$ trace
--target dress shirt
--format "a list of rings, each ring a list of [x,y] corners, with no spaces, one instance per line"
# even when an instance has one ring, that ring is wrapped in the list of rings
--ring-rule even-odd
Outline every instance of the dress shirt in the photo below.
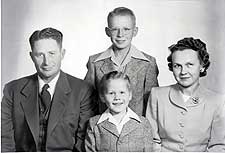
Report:
[[[134,112],[128,107],[127,111],[125,115],[122,119],[121,122],[116,121],[112,114],[110,112],[108,108],[103,114],[102,114],[97,123],[98,124],[99,124],[108,119],[108,121],[115,125],[117,129],[119,134],[121,133],[122,129],[125,124],[126,123],[131,119],[129,118],[133,118],[139,121],[140,123],[141,121],[138,115]]]
[[[56,76],[57,77],[52,78],[54,79],[52,80],[48,83],[49,87],[48,89],[47,89],[51,96],[51,101],[52,99],[55,91],[55,87],[57,82],[60,75],[60,71]],[[39,89],[39,93],[43,92],[42,91],[43,86],[46,84],[40,77],[38,74]]]

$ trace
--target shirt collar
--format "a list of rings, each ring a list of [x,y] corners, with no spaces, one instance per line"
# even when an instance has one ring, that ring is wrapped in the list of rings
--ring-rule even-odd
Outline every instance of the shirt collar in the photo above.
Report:
[[[130,54],[130,57],[132,57],[144,60],[149,61],[149,59],[145,57],[146,56],[133,45],[131,45],[129,56]],[[112,47],[111,45],[106,51],[102,52],[102,54],[97,58],[96,58],[94,62],[95,62],[109,58],[111,58],[114,54]]]
[[[60,75],[60,71],[53,79],[54,80],[52,80],[48,83],[49,87],[48,90],[51,96],[51,99],[53,97],[55,90],[56,84]],[[45,84],[45,83],[38,74],[39,89],[39,93],[41,93],[42,89]]]
[[[109,110],[108,108],[100,117],[97,123],[98,124],[102,123],[104,121],[109,119],[110,121],[114,122],[114,119],[112,115]],[[124,115],[124,119],[126,117],[127,118],[131,118],[136,120],[140,122],[141,122],[140,117],[133,111],[128,107],[128,110],[125,116]]]

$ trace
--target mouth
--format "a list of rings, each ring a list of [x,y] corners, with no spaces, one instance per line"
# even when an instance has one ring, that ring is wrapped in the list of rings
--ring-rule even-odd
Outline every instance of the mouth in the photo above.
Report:
[[[126,41],[124,40],[116,40],[117,43],[120,44],[124,43]]]
[[[112,103],[114,106],[118,106],[123,105],[123,102],[116,102]]]

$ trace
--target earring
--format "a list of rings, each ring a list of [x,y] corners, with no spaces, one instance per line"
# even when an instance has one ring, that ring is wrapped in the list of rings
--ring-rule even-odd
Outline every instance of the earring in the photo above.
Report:
[[[200,68],[200,72],[203,73],[204,71],[203,67],[201,70]]]

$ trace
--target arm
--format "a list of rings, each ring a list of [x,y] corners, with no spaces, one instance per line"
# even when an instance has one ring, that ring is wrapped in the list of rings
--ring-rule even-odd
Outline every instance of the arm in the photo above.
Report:
[[[208,150],[206,151],[213,152],[225,152],[225,103],[224,101],[222,106],[221,104],[220,106],[217,110],[212,123],[211,132],[211,137],[208,146]]]
[[[148,66],[145,78],[144,87],[144,107],[147,107],[147,104],[148,100],[152,87],[157,87],[159,86],[157,78],[158,76],[159,70],[158,72],[158,67],[156,63],[156,61],[153,57],[152,59],[154,60],[151,60],[149,64],[148,65]]]
[[[4,89],[3,93],[4,95],[1,104],[1,151],[4,152],[14,152],[16,151],[15,144],[14,135],[13,118],[12,114],[13,110],[13,105],[12,94],[10,94],[8,89],[7,86]]]
[[[95,72],[94,65],[91,60],[90,57],[87,64],[88,65],[86,65],[88,70],[86,75],[84,79],[86,81],[89,83],[96,89],[95,82]]]
[[[90,120],[87,128],[87,129],[85,141],[85,148],[86,152],[97,152],[96,148],[95,139],[94,132],[92,128],[91,129],[91,125]]]
[[[79,123],[76,138],[76,144],[75,146],[78,151],[85,151],[84,146],[84,140],[85,138],[87,125],[89,118],[95,115],[96,115],[97,111],[97,107],[95,102],[93,100],[95,96],[95,90],[94,92],[93,88],[89,88],[87,85],[85,88],[81,89],[82,91],[80,92],[83,92],[82,95],[80,107],[80,110]]]
[[[151,127],[152,125],[153,141],[153,151],[160,152],[161,150],[161,140],[159,134],[158,123],[157,119],[158,121],[158,101],[156,95],[155,90],[156,89],[152,88],[151,93],[149,98],[147,108],[146,117],[150,122]]]
[[[144,135],[144,152],[152,152],[153,150],[153,140],[152,129],[149,121],[146,119],[144,124],[145,128],[143,135]]]

